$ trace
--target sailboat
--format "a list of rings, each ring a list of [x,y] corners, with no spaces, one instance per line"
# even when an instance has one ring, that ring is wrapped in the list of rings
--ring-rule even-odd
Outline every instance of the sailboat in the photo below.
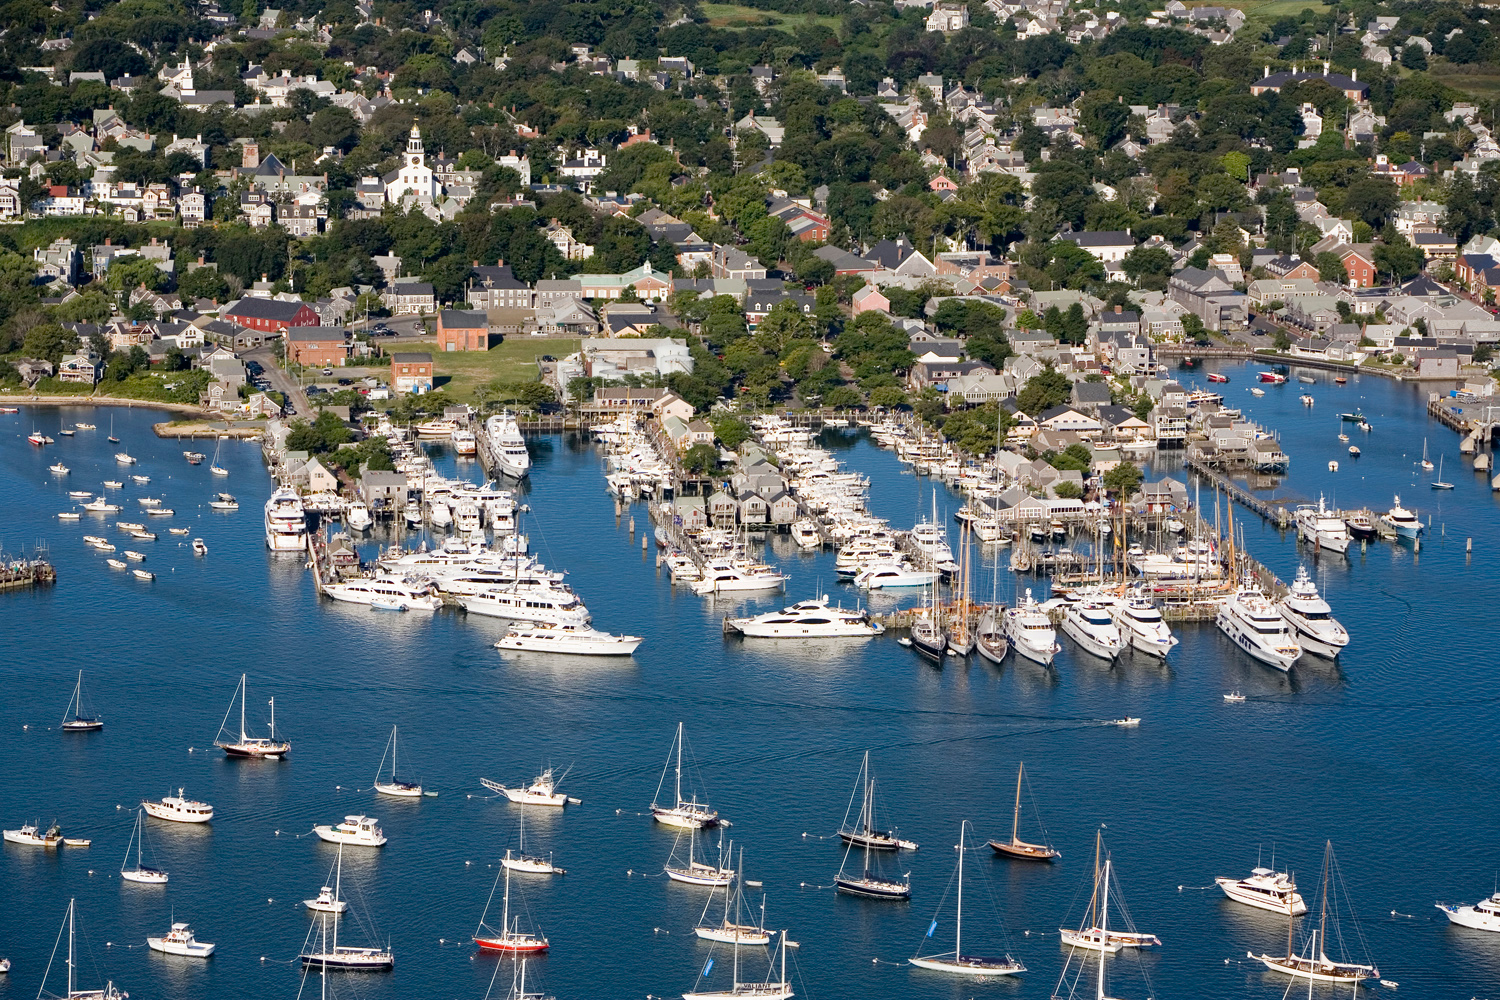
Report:
[[[998,601],[999,552],[996,548],[992,579],[992,598],[989,607],[980,616],[976,629],[976,646],[981,657],[997,664],[1001,663],[1009,651],[1009,642],[1004,632],[1001,607]]]
[[[396,753],[397,727],[394,726],[375,778],[374,787],[378,794],[396,797],[417,798],[423,795],[422,785],[399,781],[396,776]],[[386,755],[390,757],[392,765],[389,782],[380,782],[380,775],[384,766]]]
[[[522,810],[520,818],[517,853],[513,858],[509,850],[501,863],[510,870],[526,873],[543,874],[566,874],[566,870],[553,864],[551,853],[545,858],[538,856],[530,856],[525,853],[524,832],[524,824],[525,812]]]
[[[918,612],[911,625],[911,643],[920,652],[934,659],[941,660],[946,649],[948,640],[942,629],[941,613],[937,597],[937,585],[935,581],[931,592],[932,602],[927,602],[924,593],[924,607]]]
[[[75,900],[70,900],[64,924],[60,929],[38,996],[39,1000],[127,1000],[127,994],[115,988],[112,981],[108,981],[103,989],[80,990],[74,989],[74,977],[77,966],[75,959]],[[46,981],[63,934],[63,928],[66,929],[68,948],[66,964],[66,991],[59,995],[46,990]]]
[[[384,948],[340,945],[338,941],[339,920],[333,920],[331,942],[329,936],[330,914],[336,911],[324,909],[317,924],[310,930],[299,957],[305,968],[315,967],[324,972],[331,968],[358,971],[391,971],[394,965],[393,953],[388,943]],[[339,850],[337,883],[341,878],[342,844]],[[313,936],[316,931],[319,940],[314,944]]]
[[[878,869],[872,874],[870,837],[866,836],[862,841],[863,853],[863,864],[859,874],[846,874],[850,855],[857,845],[852,841],[848,841],[843,862],[834,882],[837,891],[865,897],[894,900],[906,900],[910,898],[911,888],[908,875],[904,875],[898,880],[881,878]],[[864,801],[861,816],[874,815],[875,782],[871,779],[866,781],[864,787]]]
[[[713,925],[706,923],[708,910],[713,905],[714,893],[710,894],[694,933],[701,939],[718,942],[752,945],[769,945],[772,935],[764,929],[764,897],[762,901],[760,923],[756,925],[738,923],[743,899],[741,888],[743,884],[743,849],[741,849],[739,866],[734,879],[724,885],[725,893],[724,915],[720,923]]]
[[[1247,953],[1247,958],[1258,959],[1270,970],[1316,982],[1356,985],[1364,979],[1379,979],[1380,973],[1375,965],[1332,960],[1327,956],[1329,912],[1329,883],[1338,873],[1331,842],[1325,843],[1320,912],[1318,927],[1312,931],[1305,955],[1294,950],[1295,916],[1288,910],[1287,956]],[[1338,919],[1336,911],[1333,915],[1336,939],[1342,947],[1343,935],[1338,929]],[[1363,947],[1364,939],[1351,908],[1350,917],[1356,920],[1356,936]]]
[[[1096,832],[1096,850],[1093,880],[1093,892],[1082,923],[1077,931],[1067,928],[1059,929],[1062,943],[1075,948],[1116,953],[1123,948],[1142,948],[1161,945],[1160,939],[1153,935],[1133,931],[1107,931],[1107,917],[1104,908],[1109,888],[1101,883],[1104,873],[1100,866],[1102,850],[1102,832]],[[1129,917],[1122,904],[1120,908],[1129,926]]]
[[[1454,489],[1454,484],[1443,480],[1442,467],[1444,457],[1440,455],[1438,466],[1438,474],[1436,479],[1430,483],[1430,487],[1435,490],[1450,490]]]
[[[1099,898],[1100,932],[1107,937],[1110,933],[1107,928],[1108,892],[1112,875],[1111,868],[1112,862],[1106,857],[1102,874],[1098,884]],[[1106,990],[1106,969],[1108,956],[1112,953],[1111,948],[1097,950],[1098,962],[1095,995],[1095,1000],[1111,1000]],[[1064,1000],[1060,995],[1063,985],[1068,982],[1068,974],[1073,965],[1074,956],[1081,950],[1076,947],[1071,949],[1065,966],[1053,995],[1053,1000]],[[1082,956],[1079,956],[1079,964],[1069,991],[1069,997],[1073,996],[1083,972]],[[1083,949],[1085,955],[1091,949]]]
[[[724,849],[721,841],[719,865],[712,865],[696,860],[695,855],[696,830],[688,828],[689,854],[687,863],[684,867],[679,863],[674,866],[673,861],[676,855],[677,844],[681,838],[681,833],[674,842],[673,851],[663,869],[670,880],[693,885],[717,887],[729,886],[735,879],[736,874],[733,868],[724,866]]]
[[[473,942],[483,950],[516,953],[539,953],[549,949],[549,941],[539,934],[523,932],[519,929],[519,916],[512,925],[509,909],[511,868],[502,866],[502,872],[498,876],[473,937]],[[505,884],[502,915],[502,930],[497,933],[487,926],[484,919],[492,902],[494,891],[502,877]]]
[[[971,976],[998,976],[1017,975],[1026,971],[1026,967],[1008,954],[1003,958],[989,958],[963,954],[962,948],[963,886],[963,866],[965,849],[965,834],[968,823],[965,819],[961,824],[957,868],[957,903],[954,946],[952,951],[929,956],[922,956],[919,949],[917,954],[908,960],[911,965],[928,970]],[[932,937],[939,924],[935,916],[924,939]]]
[[[900,839],[894,831],[875,830],[873,812],[873,779],[869,767],[869,752],[865,751],[862,764],[839,834],[845,843],[855,847],[876,850],[917,850],[919,845],[915,842]],[[861,808],[853,827],[848,821],[856,795],[861,797]]]
[[[1426,438],[1424,438],[1423,453],[1422,459],[1420,463],[1421,468],[1428,472],[1434,470],[1434,465],[1428,457],[1428,443]]]
[[[666,826],[689,829],[699,829],[713,826],[723,822],[709,805],[697,803],[696,793],[691,800],[684,800],[682,794],[682,757],[684,738],[684,724],[679,722],[676,735],[650,808],[654,819]],[[673,767],[673,756],[675,752],[675,777],[673,805],[660,805],[658,801],[667,771]]]
[[[113,415],[111,415],[110,426],[110,433],[107,437],[107,441],[112,444],[119,443],[120,439],[113,434]]]
[[[227,755],[234,757],[273,759],[282,759],[289,753],[290,743],[276,740],[274,721],[274,697],[269,702],[271,712],[269,738],[251,737],[247,734],[245,716],[245,703],[247,695],[246,675],[242,674],[235,696],[241,704],[240,726],[237,739],[228,741],[216,738],[214,745],[224,750]],[[219,730],[219,737],[224,736],[224,728],[234,704],[233,699]]]
[[[1022,841],[1018,835],[1024,767],[1024,762],[1018,767],[1018,773],[1012,835],[1009,842],[990,840],[989,845],[996,853],[1016,859],[1049,862],[1061,856],[1061,852],[1044,843],[1039,844]]]
[[[82,704],[81,685],[82,673],[80,669],[75,688],[60,725],[63,732],[91,732],[101,730],[104,724],[102,720],[96,716],[85,714]]]
[[[733,976],[731,990],[682,993],[683,1000],[734,1000],[738,998],[752,998],[756,1000],[789,1000],[795,995],[786,979],[786,950],[789,945],[785,929],[780,934],[780,968],[778,981],[770,978],[776,967],[774,961],[764,981],[747,983],[740,981],[739,942],[733,944]],[[715,961],[711,955],[699,977],[707,977],[712,970]]]
[[[122,879],[143,884],[165,884],[168,880],[168,872],[143,865],[141,859],[142,848],[144,843],[144,809],[139,809],[137,819],[129,842],[120,873]],[[128,868],[132,846],[135,850],[135,868]]]
[[[229,476],[229,471],[218,464],[218,457],[220,444],[224,438],[221,437],[216,440],[216,445],[214,455],[211,462],[210,471],[214,476],[225,477]]]
[[[960,593],[956,620],[952,624],[947,638],[948,652],[958,656],[967,656],[975,647],[975,636],[969,625],[970,607],[970,566],[969,523],[965,522],[960,529],[960,546],[959,561]]]

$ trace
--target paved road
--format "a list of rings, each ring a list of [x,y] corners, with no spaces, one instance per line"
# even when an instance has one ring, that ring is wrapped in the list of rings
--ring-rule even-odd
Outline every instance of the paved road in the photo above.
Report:
[[[262,347],[245,352],[242,356],[245,361],[254,360],[261,364],[264,369],[264,375],[270,381],[272,388],[284,394],[299,415],[307,415],[311,413],[311,406],[305,393],[292,377],[280,367],[270,348]]]

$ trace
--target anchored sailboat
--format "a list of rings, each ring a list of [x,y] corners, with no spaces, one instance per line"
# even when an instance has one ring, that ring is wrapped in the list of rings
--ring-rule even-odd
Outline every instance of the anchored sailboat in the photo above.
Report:
[[[735,879],[736,873],[732,867],[726,867],[724,863],[724,848],[721,840],[719,864],[715,865],[707,864],[695,859],[696,830],[688,829],[689,853],[687,864],[683,866],[680,862],[674,866],[677,844],[681,838],[680,832],[674,844],[672,853],[664,867],[664,871],[670,880],[693,885],[717,887],[729,886]]]
[[[1295,917],[1289,912],[1286,957],[1248,953],[1246,957],[1261,960],[1270,970],[1316,982],[1356,985],[1362,980],[1380,978],[1379,970],[1366,956],[1368,965],[1347,961],[1347,956],[1341,956],[1341,960],[1330,959],[1326,953],[1328,945],[1328,927],[1331,915],[1334,925],[1336,938],[1342,951],[1343,936],[1340,930],[1337,911],[1338,897],[1334,898],[1334,913],[1329,912],[1329,883],[1339,875],[1331,841],[1326,841],[1318,927],[1312,931],[1305,953],[1299,954],[1295,949]],[[1355,935],[1362,948],[1368,950],[1351,906],[1348,913],[1355,922]]]
[[[699,829],[724,823],[708,804],[697,802],[696,792],[691,800],[684,800],[682,792],[682,763],[683,745],[685,740],[683,723],[679,722],[673,745],[652,803],[650,807],[655,820],[667,826],[688,829]],[[660,795],[667,771],[672,769],[675,752],[674,805],[659,805]]]
[[[1053,995],[1053,1000],[1065,1000],[1060,994],[1064,985],[1069,985],[1068,1000],[1074,998],[1084,970],[1083,957],[1079,948],[1075,947],[1070,950],[1065,966]],[[1109,934],[1107,923],[1109,885],[1111,880],[1111,861],[1106,857],[1102,874],[1098,883],[1099,897],[1100,930],[1105,936]],[[1110,1000],[1106,987],[1106,968],[1108,956],[1112,953],[1112,949],[1096,949],[1098,957],[1095,1000]],[[1079,960],[1071,982],[1068,977],[1074,966],[1075,956]],[[1092,949],[1082,949],[1082,953],[1087,955]]]
[[[849,841],[839,872],[834,881],[837,891],[865,897],[894,900],[906,900],[910,898],[911,888],[908,876],[904,875],[898,880],[882,878],[878,868],[872,873],[870,840],[866,838],[863,842],[863,865],[858,875],[846,873],[851,852],[855,849],[855,843]],[[864,786],[864,802],[860,815],[873,815],[875,791],[875,781],[867,780]]]
[[[770,978],[777,971],[774,962],[764,981],[747,983],[740,980],[739,941],[733,944],[733,976],[731,989],[727,990],[700,992],[689,992],[682,994],[683,1000],[736,1000],[740,998],[751,998],[755,1000],[789,1000],[795,995],[786,979],[786,948],[795,945],[787,940],[786,931],[782,930],[780,937],[780,961],[779,980]],[[711,955],[699,977],[706,978],[712,971],[714,960]]]
[[[741,888],[743,881],[743,849],[741,849],[739,867],[736,871],[735,878],[725,884],[725,903],[722,921],[716,925],[706,924],[708,910],[713,905],[714,893],[710,894],[695,932],[698,937],[710,941],[751,945],[768,945],[772,935],[764,929],[765,904],[763,897],[761,907],[761,921],[756,925],[739,923],[743,900]]]
[[[127,994],[115,988],[112,981],[108,981],[103,989],[74,990],[74,977],[77,966],[75,959],[75,900],[70,899],[66,917],[49,961],[38,996],[39,1000],[127,1000]],[[62,938],[63,928],[66,929],[68,948],[66,964],[66,992],[60,995],[51,993],[46,989],[46,982]]]
[[[339,912],[330,907],[316,907],[321,913],[318,923],[311,928],[300,956],[305,967],[315,967],[323,971],[330,969],[344,969],[356,971],[389,971],[393,969],[394,959],[389,943],[384,948],[347,946],[338,944],[339,920],[330,921],[329,917]],[[341,880],[342,845],[340,845],[337,863],[336,886]],[[338,906],[337,889],[333,903]],[[313,937],[316,932],[319,940],[314,944]],[[332,926],[331,942],[329,935],[330,922]]]
[[[1023,762],[1018,769],[1012,836],[1009,841],[990,840],[989,845],[996,853],[1017,859],[1049,862],[1061,856],[1061,852],[1056,850],[1046,843],[1029,843],[1020,839],[1018,835],[1024,767]]]
[[[553,857],[550,853],[545,857],[527,855],[525,851],[524,824],[525,811],[520,816],[517,853],[513,858],[509,850],[501,863],[508,869],[519,872],[537,874],[565,874],[566,870],[553,864]]]
[[[61,729],[65,732],[89,732],[101,730],[104,724],[101,718],[90,714],[86,714],[82,702],[81,681],[83,673],[80,669],[75,688],[62,720]]]
[[[1118,907],[1129,930],[1123,931],[1107,931],[1107,915],[1104,910],[1108,895],[1108,886],[1104,885],[1105,870],[1100,867],[1102,853],[1102,832],[1096,832],[1096,851],[1093,878],[1093,893],[1079,929],[1061,928],[1060,935],[1063,943],[1075,948],[1116,953],[1123,948],[1142,948],[1161,945],[1160,940],[1154,935],[1135,931],[1122,902]],[[1123,898],[1116,885],[1116,899]]]
[[[913,841],[900,839],[895,830],[885,831],[876,829],[873,812],[872,777],[869,767],[869,752],[866,750],[856,784],[839,833],[840,838],[847,844],[861,848],[867,847],[873,850],[917,850],[919,845]],[[853,808],[855,796],[860,797],[861,807],[855,822],[851,827],[848,814]]]
[[[423,795],[422,785],[399,781],[396,776],[396,759],[397,727],[394,725],[375,778],[374,787],[377,793],[394,797],[417,798]],[[381,782],[380,778],[387,754],[392,764],[389,781]]]
[[[214,744],[225,751],[227,755],[234,757],[273,759],[283,759],[290,750],[290,743],[276,740],[274,717],[274,698],[270,699],[270,738],[249,737],[246,727],[245,701],[247,696],[246,675],[242,674],[241,680],[236,690],[235,698],[239,700],[241,707],[240,725],[237,739],[227,741],[217,737]],[[219,730],[219,737],[224,736],[224,727],[235,704],[233,699]]]
[[[473,942],[483,950],[516,953],[539,953],[549,949],[549,942],[543,935],[520,931],[518,916],[513,924],[510,915],[510,867],[502,865],[502,871],[493,887],[479,924],[473,936]],[[502,929],[497,933],[485,924],[485,917],[492,902],[494,892],[503,876],[505,886],[502,913]]]
[[[120,871],[122,879],[143,884],[165,884],[168,880],[168,873],[142,864],[141,856],[144,843],[144,809],[139,809],[137,818]],[[132,869],[128,867],[133,846],[135,851],[135,865]]]
[[[957,872],[957,899],[954,947],[952,951],[929,956],[922,956],[919,947],[918,954],[909,959],[910,964],[919,968],[962,975],[987,977],[1017,975],[1026,971],[1025,966],[1007,954],[1002,958],[989,958],[963,954],[962,947],[963,892],[963,865],[965,849],[965,833],[968,824],[966,820],[961,823],[960,841],[956,848],[958,853]],[[925,937],[931,938],[938,927],[938,920],[934,918]]]

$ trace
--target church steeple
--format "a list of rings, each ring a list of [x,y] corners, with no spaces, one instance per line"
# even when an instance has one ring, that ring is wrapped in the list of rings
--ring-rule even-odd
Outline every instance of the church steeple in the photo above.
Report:
[[[425,155],[419,128],[415,123],[411,130],[406,151],[408,161],[413,167],[422,165]]]

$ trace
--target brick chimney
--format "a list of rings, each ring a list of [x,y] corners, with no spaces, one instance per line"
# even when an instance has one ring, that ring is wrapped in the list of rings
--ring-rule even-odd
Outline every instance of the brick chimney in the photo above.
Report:
[[[497,258],[497,267],[504,267],[504,262],[503,258]]]

